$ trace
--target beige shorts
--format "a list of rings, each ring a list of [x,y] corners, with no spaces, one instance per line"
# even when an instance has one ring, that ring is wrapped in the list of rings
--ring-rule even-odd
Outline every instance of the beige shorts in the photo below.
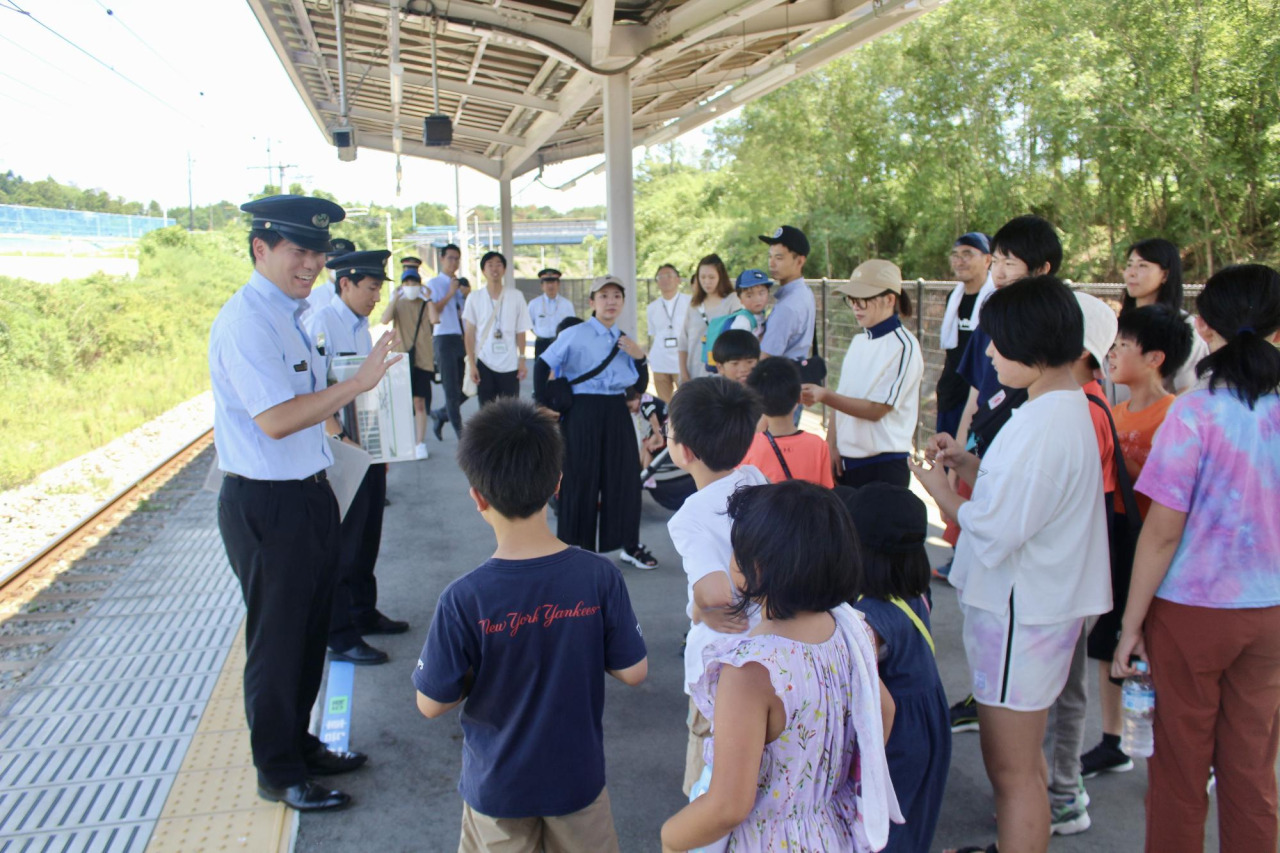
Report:
[[[701,775],[705,765],[704,756],[705,743],[710,734],[711,726],[710,721],[701,713],[690,698],[687,722],[689,731],[683,787],[683,792],[687,798],[693,786]]]
[[[583,809],[563,816],[522,818],[495,818],[477,812],[464,802],[459,853],[597,853],[620,853],[607,787],[592,803]]]

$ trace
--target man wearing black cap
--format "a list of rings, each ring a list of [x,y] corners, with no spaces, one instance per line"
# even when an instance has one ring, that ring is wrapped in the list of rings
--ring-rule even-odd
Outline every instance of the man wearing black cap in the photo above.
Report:
[[[576,315],[572,301],[559,295],[561,280],[561,271],[548,267],[538,273],[543,295],[529,302],[529,312],[535,339],[535,359],[533,373],[533,396],[536,402],[545,403],[545,388],[550,376],[550,369],[539,357],[553,343],[559,323],[565,319]]]
[[[759,240],[769,245],[768,264],[770,275],[781,285],[775,293],[775,306],[766,321],[761,339],[761,357],[778,356],[802,363],[810,354],[814,337],[816,306],[812,292],[804,281],[803,268],[810,250],[809,242],[803,232],[793,226],[782,225],[770,236],[759,236]],[[805,382],[813,382],[813,377],[805,376]]]
[[[397,634],[408,630],[408,623],[390,619],[377,610],[377,584],[374,573],[380,545],[386,488],[387,465],[371,464],[340,525],[339,580],[334,592],[328,638],[331,659],[362,665],[385,663],[389,656],[365,642],[362,636],[374,634]],[[326,366],[337,356],[367,356],[372,347],[368,318],[381,298],[386,263],[391,253],[385,250],[346,253],[332,257],[326,265],[336,273],[340,297],[315,314],[308,325],[314,341],[324,338]],[[352,442],[336,414],[325,422],[326,431],[332,438]]]
[[[996,289],[990,275],[991,261],[990,241],[985,233],[969,232],[958,237],[951,250],[949,258],[951,270],[958,283],[950,295],[945,309],[940,336],[945,355],[944,365],[936,385],[936,432],[956,435],[969,393],[969,384],[958,372],[959,364],[973,330],[977,328],[981,306]]]
[[[225,472],[218,503],[219,528],[231,566],[239,581],[247,610],[244,692],[260,797],[304,811],[346,806],[350,796],[309,781],[311,776],[350,772],[366,762],[363,754],[331,751],[308,731],[309,716],[321,683],[339,549],[339,512],[324,471],[334,462],[322,423],[359,394],[376,386],[386,372],[393,341],[389,333],[380,339],[352,378],[326,388],[321,355],[301,324],[301,315],[330,247],[329,224],[344,219],[344,209],[327,200],[289,195],[260,199],[241,206],[253,219],[248,243],[255,268],[248,281],[222,308],[210,332],[209,362],[215,409],[215,441],[220,469]]]

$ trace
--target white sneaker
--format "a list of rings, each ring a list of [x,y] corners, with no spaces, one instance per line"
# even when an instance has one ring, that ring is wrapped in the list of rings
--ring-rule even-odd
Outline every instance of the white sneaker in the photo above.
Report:
[[[429,458],[429,452],[426,443],[420,443],[415,446],[415,459],[420,460],[425,460]]]

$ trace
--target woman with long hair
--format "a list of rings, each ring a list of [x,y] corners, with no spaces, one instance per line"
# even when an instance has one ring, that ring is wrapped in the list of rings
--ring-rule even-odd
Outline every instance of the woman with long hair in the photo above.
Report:
[[[741,309],[741,304],[734,290],[733,283],[721,258],[714,253],[701,258],[691,279],[693,293],[685,323],[678,340],[680,383],[707,375],[707,361],[703,346],[710,321]]]
[[[1172,242],[1161,238],[1149,238],[1134,243],[1126,250],[1127,262],[1124,272],[1125,292],[1121,302],[1121,314],[1133,308],[1156,304],[1164,305],[1180,314],[1195,331],[1192,317],[1183,308],[1183,281],[1180,251]],[[1210,353],[1206,344],[1199,336],[1193,334],[1193,345],[1191,355],[1174,376],[1165,382],[1171,393],[1180,393],[1196,385],[1196,364]],[[1127,389],[1119,388],[1124,394],[1114,402],[1121,402],[1127,398]]]

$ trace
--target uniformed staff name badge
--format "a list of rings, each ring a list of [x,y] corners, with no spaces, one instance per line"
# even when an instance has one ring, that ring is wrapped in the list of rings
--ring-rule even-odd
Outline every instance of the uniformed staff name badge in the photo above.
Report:
[[[678,345],[678,339],[673,337],[668,337],[664,339],[664,343],[665,347],[670,348],[676,348]]]
[[[293,370],[300,373],[305,372],[309,369],[307,361],[303,360],[297,364],[293,365]]]

